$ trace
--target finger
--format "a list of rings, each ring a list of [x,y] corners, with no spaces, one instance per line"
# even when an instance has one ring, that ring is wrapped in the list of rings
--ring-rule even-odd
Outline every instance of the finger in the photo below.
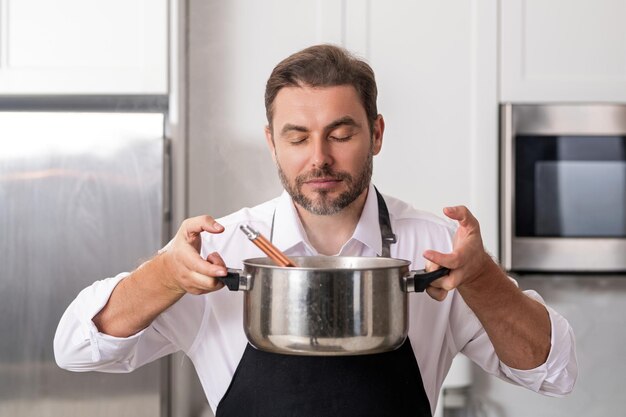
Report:
[[[226,265],[224,261],[217,251],[212,253],[207,256],[207,261],[211,263],[211,264],[218,265],[226,267]]]
[[[431,282],[429,286],[441,289],[444,289],[443,285],[443,281],[444,277],[440,278],[439,278]]]
[[[211,233],[220,233],[224,231],[224,227],[220,224],[212,217],[207,215],[204,215],[186,219],[180,227],[186,232],[185,235],[196,235],[203,231]]]
[[[455,278],[452,276],[448,275],[443,277],[442,277],[432,282],[431,282],[430,286],[435,288],[440,289],[447,291],[451,291],[457,287],[457,282]]]
[[[438,266],[442,266],[446,267],[450,269],[456,269],[458,266],[458,256],[454,253],[445,254],[437,251],[431,250],[427,250],[423,252],[423,256],[427,261],[435,264]]]
[[[227,274],[226,268],[222,260],[221,263],[213,263],[202,258],[194,249],[189,247],[186,251],[185,257],[186,258],[183,263],[188,270],[212,277],[219,277],[226,276]],[[217,255],[217,258],[212,254],[219,262],[222,258]]]
[[[463,227],[468,228],[478,227],[478,221],[469,210],[466,206],[461,205],[461,206],[444,207],[444,214],[448,217],[459,222],[459,225]]]
[[[190,286],[202,292],[208,292],[215,291],[223,287],[224,283],[217,278],[211,276],[207,276],[197,272],[192,272],[190,275]]]
[[[427,259],[426,261],[424,270],[427,272],[431,272],[436,270],[440,268],[440,265],[436,264],[437,263],[432,262]]]
[[[443,289],[430,286],[426,288],[426,290],[427,294],[432,298],[438,301],[442,301],[447,297],[448,291],[447,291]]]
[[[206,276],[211,277],[223,277],[227,275],[227,268],[223,265],[218,265],[205,261],[203,261],[198,263],[197,267],[192,269],[192,270],[200,273]]]

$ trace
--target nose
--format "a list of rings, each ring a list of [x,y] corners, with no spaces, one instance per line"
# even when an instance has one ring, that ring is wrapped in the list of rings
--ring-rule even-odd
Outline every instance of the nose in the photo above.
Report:
[[[313,141],[313,146],[311,162],[314,167],[319,168],[328,165],[332,165],[333,159],[331,154],[330,143],[323,138],[319,138]]]

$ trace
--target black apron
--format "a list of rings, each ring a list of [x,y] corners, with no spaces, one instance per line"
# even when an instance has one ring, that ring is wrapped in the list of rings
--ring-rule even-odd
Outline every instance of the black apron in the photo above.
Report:
[[[372,416],[415,417],[431,417],[430,404],[423,385],[420,371],[408,337],[399,349],[377,354],[348,356],[302,356],[278,354],[258,350],[248,344],[227,391],[217,407],[216,417],[325,417],[329,416],[356,417]],[[382,256],[390,257],[389,245],[397,241],[392,231],[387,207],[380,193],[376,190],[379,209],[379,220],[383,244]]]

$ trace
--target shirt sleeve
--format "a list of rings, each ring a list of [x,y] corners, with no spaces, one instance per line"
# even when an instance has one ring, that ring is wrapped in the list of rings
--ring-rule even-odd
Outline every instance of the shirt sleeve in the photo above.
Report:
[[[545,363],[533,369],[527,370],[521,370],[509,367],[498,359],[492,344],[477,318],[473,316],[478,329],[473,338],[463,347],[461,351],[486,371],[504,380],[527,388],[531,390],[545,395],[557,397],[569,394],[573,389],[577,376],[578,370],[573,330],[565,318],[547,305],[551,326],[551,348]],[[534,291],[526,290],[525,294],[545,305],[544,300]]]
[[[54,353],[57,364],[62,368],[73,371],[102,371],[116,373],[129,372],[147,363],[174,352],[179,349],[159,332],[154,323],[145,329],[127,338],[115,337],[99,332],[92,319],[106,304],[115,286],[129,274],[123,273],[113,278],[98,281],[89,287],[85,288],[69,306],[60,320],[54,339]]]

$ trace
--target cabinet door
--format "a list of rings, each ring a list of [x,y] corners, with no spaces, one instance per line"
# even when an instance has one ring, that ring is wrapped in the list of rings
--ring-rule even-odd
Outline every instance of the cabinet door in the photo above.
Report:
[[[555,102],[597,101],[620,102],[626,101],[626,26],[622,23],[626,12],[626,2],[622,0],[507,0],[500,1],[501,25],[501,87],[500,100],[511,102]]]
[[[161,94],[167,92],[167,0],[58,0],[54,1],[38,0],[0,0],[0,94]]]
[[[497,0],[445,1],[396,1],[372,0],[366,25],[367,57],[376,71],[379,93],[378,107],[386,121],[385,140],[380,157],[375,161],[374,183],[388,194],[398,196],[419,208],[439,214],[445,205],[467,204],[480,221],[484,242],[488,247],[495,248],[497,239],[497,88]]]

